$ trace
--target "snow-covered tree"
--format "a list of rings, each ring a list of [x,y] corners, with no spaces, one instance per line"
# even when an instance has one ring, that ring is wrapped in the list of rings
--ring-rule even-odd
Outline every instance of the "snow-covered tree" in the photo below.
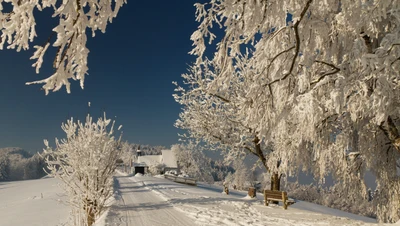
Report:
[[[10,161],[7,155],[1,153],[0,158],[0,181],[7,180],[9,179],[10,175]]]
[[[251,180],[253,179],[251,173],[246,165],[240,160],[238,160],[233,162],[233,167],[235,171],[232,175],[230,172],[224,181],[227,185],[235,188],[241,190],[247,190],[251,185],[253,181]]]
[[[171,149],[175,154],[180,170],[184,172],[188,175],[202,181],[210,183],[214,181],[212,174],[213,170],[211,167],[211,159],[207,157],[199,146],[192,142],[189,142],[185,144],[176,144],[171,146]]]
[[[37,179],[42,177],[46,175],[44,168],[45,165],[44,158],[37,154],[33,155],[26,151],[20,148],[0,148],[0,181],[5,180],[18,180]]]
[[[104,212],[107,205],[107,200],[113,195],[113,176],[116,166],[116,161],[120,156],[121,150],[120,139],[114,139],[114,123],[104,115],[104,118],[99,118],[96,123],[88,114],[85,124],[79,121],[76,122],[72,119],[62,124],[62,128],[66,134],[66,138],[60,140],[56,139],[56,150],[51,149],[45,140],[46,149],[45,150],[47,167],[50,174],[62,180],[64,188],[69,196],[71,205],[73,209],[72,213],[73,225],[92,225],[97,217]]]
[[[215,181],[223,181],[229,173],[233,173],[234,171],[233,167],[229,164],[228,164],[222,160],[224,159],[221,159],[217,160],[211,160],[211,166],[213,170],[212,174]]]
[[[49,36],[47,40],[42,46],[38,45],[33,46],[36,50],[30,59],[37,61],[31,66],[36,67],[36,73],[38,73],[42,65],[44,56],[51,45],[57,49],[56,55],[53,62],[54,72],[50,77],[42,80],[26,83],[29,84],[44,83],[43,88],[47,95],[50,90],[57,91],[65,84],[68,94],[70,91],[70,86],[69,79],[78,80],[83,89],[85,76],[88,70],[87,59],[89,51],[86,46],[87,38],[86,31],[91,31],[93,38],[97,29],[104,33],[106,29],[107,24],[113,20],[117,15],[120,8],[127,1],[123,0],[107,1],[109,0],[79,0],[67,1],[45,0],[21,0],[19,1],[5,1],[0,8],[0,49],[3,49],[5,44],[7,49],[15,49],[19,52],[21,49],[26,50],[30,48],[32,43],[36,37],[36,14],[44,14],[40,12],[50,7],[53,11],[53,17],[59,21],[57,25],[49,32]]]
[[[217,75],[213,70],[219,66],[214,63],[206,60],[199,66],[195,66],[191,67],[189,73],[182,75],[184,79],[184,84],[189,87],[185,88],[176,84],[177,88],[175,90],[177,93],[173,95],[176,101],[183,106],[183,110],[175,124],[176,127],[187,130],[188,134],[182,135],[194,139],[198,142],[205,142],[212,150],[222,150],[227,163],[232,163],[238,159],[243,159],[248,155],[256,156],[263,167],[269,172],[271,163],[279,168],[280,160],[275,160],[275,163],[268,162],[268,156],[272,151],[271,144],[260,139],[260,133],[256,131],[258,125],[245,123],[245,116],[240,110],[240,105],[243,99],[242,94],[248,91],[250,85],[253,80],[244,78],[239,74],[235,74],[231,80],[229,86],[222,83],[222,87],[216,86],[213,83]],[[271,190],[279,190],[281,174],[275,169],[271,174]]]
[[[365,195],[364,173],[367,168],[375,174],[380,191],[377,216],[380,221],[398,221],[400,177],[397,173],[397,162],[400,157],[400,136],[398,130],[400,101],[400,2],[387,0],[380,1],[304,0],[263,1],[235,0],[229,1],[213,0],[203,4],[196,4],[199,27],[191,37],[195,48],[190,52],[198,57],[191,69],[195,71],[190,79],[184,76],[190,93],[187,104],[198,116],[184,108],[180,117],[202,117],[202,124],[194,119],[192,125],[185,127],[192,132],[205,130],[204,122],[219,120],[224,116],[249,129],[252,135],[242,133],[241,139],[257,136],[261,142],[270,145],[273,152],[268,153],[266,164],[271,171],[290,175],[298,172],[300,165],[305,170],[311,169],[315,175],[322,178],[330,173],[346,187],[346,191],[353,195]],[[233,134],[225,131],[242,131],[240,126],[224,131],[218,126],[207,132],[211,134],[222,131],[225,136]],[[207,59],[206,41],[211,45],[215,44],[216,52]],[[196,92],[203,92],[200,100],[190,97]],[[224,32],[222,37],[216,37],[215,32],[219,28]],[[219,98],[224,104],[208,103]],[[206,118],[210,109],[214,112],[212,117]],[[188,92],[178,87],[178,91]]]
[[[135,154],[136,150],[134,148],[133,144],[130,144],[130,143],[126,141],[121,144],[121,159],[126,166],[130,166],[136,153]]]
[[[44,170],[46,166],[44,157],[40,156],[39,154],[35,154],[35,155],[25,161],[25,164],[23,169],[24,175],[23,174],[23,179],[35,179],[40,178],[46,175],[46,173]]]

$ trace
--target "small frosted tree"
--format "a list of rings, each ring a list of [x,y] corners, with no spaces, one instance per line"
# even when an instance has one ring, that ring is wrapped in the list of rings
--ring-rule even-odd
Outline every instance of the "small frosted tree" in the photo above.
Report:
[[[122,161],[125,169],[126,170],[128,169],[129,174],[131,172],[132,162],[135,156],[135,150],[133,146],[133,145],[126,141],[121,144],[121,156],[119,160],[120,161]]]
[[[213,170],[211,167],[211,159],[206,156],[203,152],[201,148],[191,141],[186,144],[178,144],[172,145],[171,149],[176,156],[180,169],[190,176],[209,183],[215,182],[212,175]]]
[[[113,176],[116,166],[116,161],[120,156],[121,150],[120,139],[114,139],[114,123],[104,115],[104,118],[99,118],[96,123],[88,114],[85,124],[79,121],[75,122],[71,119],[61,125],[67,137],[61,140],[56,139],[56,148],[54,151],[45,139],[46,150],[45,151],[48,174],[60,179],[63,183],[63,187],[67,192],[72,209],[72,224],[81,226],[92,225],[97,217],[102,214],[107,206],[107,200],[113,195]]]
[[[238,160],[233,162],[233,167],[235,171],[233,174],[229,174],[225,179],[225,184],[226,182],[229,187],[229,185],[234,187],[235,189],[242,190],[246,190],[251,183],[251,179],[252,179],[248,168],[244,163],[242,160]]]

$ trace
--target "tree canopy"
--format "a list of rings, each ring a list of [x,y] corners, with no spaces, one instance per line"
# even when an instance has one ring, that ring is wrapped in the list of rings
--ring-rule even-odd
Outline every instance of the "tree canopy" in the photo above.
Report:
[[[363,196],[366,192],[363,174],[368,170],[374,173],[380,192],[377,217],[382,221],[397,221],[400,202],[398,193],[400,182],[397,173],[397,162],[400,156],[400,137],[397,127],[400,109],[400,3],[396,1],[352,1],[330,0],[324,1],[302,0],[268,1],[234,0],[230,1],[212,0],[202,4],[196,3],[198,27],[191,37],[195,46],[191,52],[197,59],[187,74],[183,75],[184,85],[176,87],[175,99],[184,106],[176,126],[189,130],[190,136],[217,146],[226,146],[225,142],[216,138],[210,142],[211,137],[231,137],[229,144],[242,150],[249,139],[259,138],[258,143],[269,146],[272,151],[264,153],[267,167],[271,170],[291,175],[297,173],[299,167],[311,171],[323,181],[323,177],[332,174],[339,183],[343,183],[351,196]],[[223,36],[216,37],[221,31]]]

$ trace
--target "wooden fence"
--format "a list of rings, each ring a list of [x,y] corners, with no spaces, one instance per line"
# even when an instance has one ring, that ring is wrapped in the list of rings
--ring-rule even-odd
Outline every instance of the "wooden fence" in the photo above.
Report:
[[[193,178],[181,177],[176,176],[172,175],[164,174],[164,177],[167,179],[171,180],[175,182],[182,183],[190,185],[197,185],[196,181],[197,180]]]

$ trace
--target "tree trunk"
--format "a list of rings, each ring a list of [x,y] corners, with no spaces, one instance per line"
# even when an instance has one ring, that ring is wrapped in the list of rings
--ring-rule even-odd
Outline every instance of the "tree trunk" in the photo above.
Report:
[[[266,169],[268,171],[269,171],[269,167],[267,165],[267,160],[264,155],[263,150],[262,152],[261,146],[259,142],[260,142],[260,139],[256,136],[253,142],[254,142],[255,146],[255,153],[252,154],[255,154],[259,158]]]
[[[94,213],[91,211],[87,213],[87,216],[88,226],[90,226],[94,224],[95,218]]]
[[[87,225],[90,226],[94,224],[95,220],[95,213],[96,203],[88,199],[85,199],[85,208],[87,220]]]
[[[280,178],[278,173],[273,173],[273,175],[271,177],[271,189],[269,190],[278,191],[280,190],[280,179],[282,178]]]
[[[269,190],[278,191],[280,190],[280,179],[281,179],[278,173],[273,173],[273,175],[271,177],[271,189]],[[275,204],[279,204],[279,202],[278,201],[274,201],[271,203]]]

